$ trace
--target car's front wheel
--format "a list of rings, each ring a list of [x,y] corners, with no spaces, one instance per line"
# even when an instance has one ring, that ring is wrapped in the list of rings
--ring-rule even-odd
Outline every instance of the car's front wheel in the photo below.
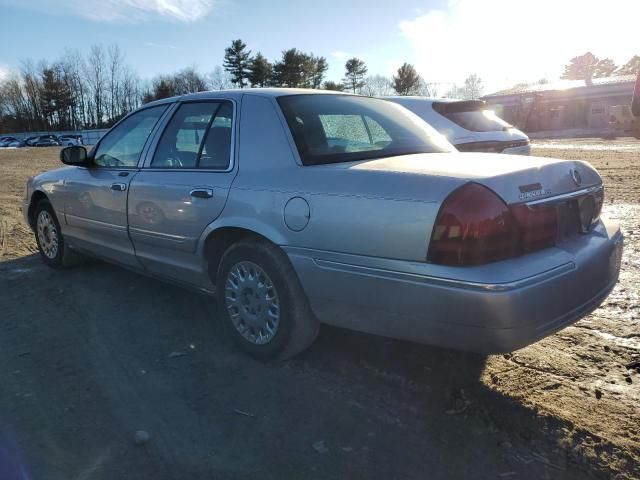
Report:
[[[39,252],[45,263],[54,268],[62,268],[71,266],[77,263],[80,257],[77,253],[73,252],[66,246],[64,238],[61,232],[60,226],[52,206],[48,200],[44,199],[39,201],[36,207],[34,215],[34,225],[35,236]]]
[[[241,241],[232,245],[223,256],[216,277],[216,296],[224,321],[236,343],[244,350],[254,357],[261,360],[283,360],[294,356],[309,347],[316,338],[319,328],[319,322],[312,313],[306,297],[295,272],[284,252],[278,247],[263,240],[253,239]]]

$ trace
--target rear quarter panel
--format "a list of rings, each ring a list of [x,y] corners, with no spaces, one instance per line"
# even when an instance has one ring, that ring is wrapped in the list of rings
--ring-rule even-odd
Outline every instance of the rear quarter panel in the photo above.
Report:
[[[302,166],[287,127],[275,99],[248,94],[243,97],[240,130],[239,159],[239,172],[232,186],[223,215],[209,226],[205,234],[223,226],[243,227],[260,233],[279,245],[380,257],[424,261],[433,223],[441,201],[452,190],[464,182],[458,179],[360,170],[353,164]],[[308,204],[308,224],[298,232],[287,226],[285,207],[290,200],[298,197]]]

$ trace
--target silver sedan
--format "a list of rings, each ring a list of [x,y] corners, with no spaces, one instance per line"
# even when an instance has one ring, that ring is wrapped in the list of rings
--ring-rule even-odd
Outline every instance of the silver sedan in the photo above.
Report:
[[[601,304],[618,280],[623,237],[617,225],[600,217],[604,189],[599,174],[586,162],[459,152],[425,122],[401,106],[381,99],[306,90],[252,89],[239,91],[206,92],[150,103],[117,123],[89,153],[80,145],[61,150],[61,161],[69,166],[41,174],[29,180],[24,201],[24,217],[34,231],[43,261],[55,268],[66,267],[85,254],[216,295],[224,324],[238,344],[253,356],[263,359],[292,357],[312,344],[321,323],[430,344],[480,352],[503,352],[521,348],[580,319]]]

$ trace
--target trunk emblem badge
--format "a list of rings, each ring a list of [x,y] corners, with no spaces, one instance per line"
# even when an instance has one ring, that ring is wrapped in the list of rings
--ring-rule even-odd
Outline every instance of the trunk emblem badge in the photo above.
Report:
[[[550,191],[543,188],[539,182],[535,183],[524,185],[519,186],[520,193],[519,198],[521,200],[530,200],[539,196],[546,195],[550,193]]]
[[[571,169],[570,173],[573,180],[576,185],[576,186],[580,186],[582,184],[582,180],[581,175],[577,169]]]

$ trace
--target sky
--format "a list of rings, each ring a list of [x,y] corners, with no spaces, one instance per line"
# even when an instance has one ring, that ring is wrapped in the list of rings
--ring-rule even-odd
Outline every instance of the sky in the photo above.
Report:
[[[279,58],[282,51],[292,47],[326,57],[330,66],[326,79],[339,81],[343,75],[345,61],[353,55],[365,60],[370,74],[392,75],[404,61],[413,64],[426,81],[436,85],[439,93],[445,93],[454,83],[461,84],[469,74],[476,73],[483,79],[486,93],[543,78],[552,81],[559,78],[564,66],[571,58],[589,51],[600,57],[610,57],[619,65],[640,52],[637,26],[640,20],[640,0],[372,0],[364,1],[331,0],[68,0],[0,0],[0,79],[29,59],[53,61],[69,47],[86,53],[92,44],[119,44],[128,62],[143,79],[193,66],[206,73],[222,63],[225,49],[233,39],[241,38],[254,53],[259,51],[272,61]]]

